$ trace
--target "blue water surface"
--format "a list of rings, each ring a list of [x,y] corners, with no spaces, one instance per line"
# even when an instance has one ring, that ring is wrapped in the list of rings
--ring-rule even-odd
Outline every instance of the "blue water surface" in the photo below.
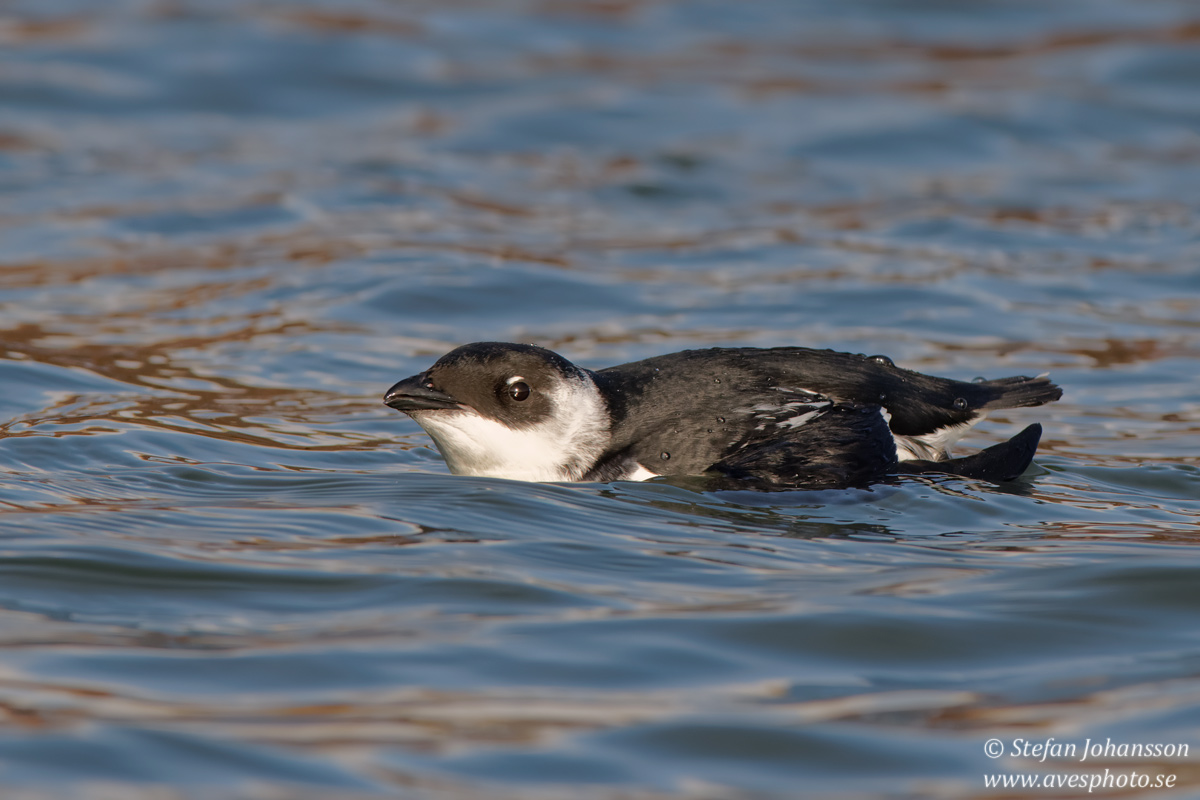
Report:
[[[1200,240],[1200,11],[1190,2],[710,2],[706,0],[292,0],[285,2],[16,0],[0,8],[0,774],[4,798],[349,798],[664,800],[1061,796],[1192,797],[1200,786]],[[1056,405],[995,413],[965,444],[985,447],[1036,421],[1046,428],[1035,467],[1003,487],[943,476],[840,492],[705,492],[686,482],[547,485],[451,476],[421,429],[380,402],[384,389],[461,343],[479,340],[537,342],[593,368],[691,347],[801,345],[889,355],[900,365],[960,379],[1049,372],[1066,393]],[[1173,745],[1173,752],[1031,757],[1024,745],[1051,739],[1081,751],[1087,742]],[[988,784],[1000,774],[1050,782],[1109,770],[1114,784],[1096,791]]]

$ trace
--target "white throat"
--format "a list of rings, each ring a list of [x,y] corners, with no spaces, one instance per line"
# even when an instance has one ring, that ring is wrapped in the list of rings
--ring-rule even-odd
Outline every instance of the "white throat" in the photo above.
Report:
[[[606,446],[610,436],[607,410],[598,390],[587,375],[581,372],[581,379],[564,381],[550,395],[552,414],[544,421],[531,427],[513,428],[468,408],[417,412],[413,417],[432,438],[453,474],[496,477],[529,481],[577,481],[590,469]]]

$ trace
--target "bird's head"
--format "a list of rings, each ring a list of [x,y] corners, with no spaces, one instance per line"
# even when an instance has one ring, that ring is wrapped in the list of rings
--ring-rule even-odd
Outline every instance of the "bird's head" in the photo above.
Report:
[[[453,473],[545,481],[577,480],[602,450],[608,434],[608,411],[589,373],[554,352],[534,345],[487,342],[464,345],[443,356],[430,369],[396,383],[385,393],[384,404],[410,415],[432,438]]]

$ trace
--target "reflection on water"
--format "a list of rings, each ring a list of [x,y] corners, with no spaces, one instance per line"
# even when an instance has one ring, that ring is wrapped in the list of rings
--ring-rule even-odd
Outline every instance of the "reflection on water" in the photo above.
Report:
[[[5,797],[670,798],[908,796],[994,797],[986,772],[1079,772],[1079,764],[984,756],[987,738],[1185,742],[1200,749],[1195,541],[1200,533],[1200,286],[1197,282],[1199,18],[1187,2],[1060,4],[541,2],[78,3],[29,1],[0,9],[0,543],[0,786]],[[848,492],[706,491],[688,481],[560,486],[453,477],[412,421],[380,405],[383,389],[463,341],[537,341],[593,368],[694,346],[799,344],[889,355],[901,365],[958,378],[1051,372],[1067,393],[1059,404],[992,416],[969,444],[983,447],[1036,420],[1047,427],[1036,468],[1011,487],[929,476]],[[1098,768],[1175,774],[1183,795],[1200,785],[1194,759],[1097,761]]]

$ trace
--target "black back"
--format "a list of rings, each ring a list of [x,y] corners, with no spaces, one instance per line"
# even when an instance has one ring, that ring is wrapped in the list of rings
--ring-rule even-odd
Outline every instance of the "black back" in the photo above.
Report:
[[[890,432],[913,437],[974,420],[983,410],[1041,404],[1060,397],[1062,392],[1045,378],[1011,378],[973,383],[930,376],[897,367],[887,358],[795,347],[771,348],[725,348],[685,351],[604,369],[593,374],[614,415],[613,439],[608,453],[589,476],[597,480],[618,472],[621,464],[635,461],[660,474],[698,474],[724,463],[729,469],[747,469],[748,463],[737,454],[758,453],[770,463],[772,452],[782,458],[781,442],[787,442],[787,458],[796,464],[810,457],[814,464],[831,460],[821,455],[844,446],[843,461],[869,455],[858,450],[890,450],[887,467],[895,463],[894,446],[883,438],[888,429],[881,421],[880,407],[890,415]],[[790,418],[809,413],[804,424],[787,425]]]

